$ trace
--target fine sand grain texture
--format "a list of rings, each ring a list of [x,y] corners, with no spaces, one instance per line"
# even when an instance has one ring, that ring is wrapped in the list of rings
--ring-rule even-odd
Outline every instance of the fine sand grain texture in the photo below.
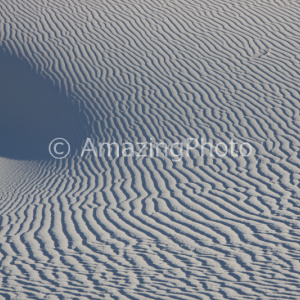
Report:
[[[154,0],[0,0],[0,299],[250,299],[300,299],[300,188],[299,183],[300,149],[300,1],[241,0],[184,0],[180,1]],[[164,142],[169,144],[184,141],[188,138],[203,139],[214,144],[221,142],[228,144],[233,137],[239,143],[251,143],[253,150],[250,156],[201,156],[197,149],[177,162],[169,156],[148,157],[95,157],[92,152],[81,158],[80,153],[87,137],[94,142]],[[50,141],[57,137],[65,137],[71,145],[71,153],[66,159],[54,160],[47,151]]]

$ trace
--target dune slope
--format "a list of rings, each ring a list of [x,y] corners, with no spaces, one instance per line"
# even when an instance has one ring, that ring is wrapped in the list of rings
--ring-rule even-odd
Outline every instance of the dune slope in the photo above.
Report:
[[[296,1],[208,1],[200,0],[165,1],[140,0],[134,1],[0,0],[0,47],[3,54],[1,76],[1,130],[0,169],[0,293],[4,298],[75,299],[300,299],[299,184],[299,112],[300,4]],[[254,151],[248,156],[209,157],[196,150],[176,162],[170,157],[94,157],[91,153],[81,158],[80,151],[87,136],[95,142],[164,142],[169,144],[184,141],[188,138],[203,139],[214,144],[234,139],[239,143],[250,143]],[[72,154],[66,159],[54,160],[44,152],[50,139],[61,136],[71,140]],[[5,77],[6,70],[14,70],[24,70],[15,76]],[[23,104],[25,108],[17,127],[18,114]],[[32,138],[36,143],[37,152],[31,153]],[[19,67],[19,59],[26,62],[26,67]],[[14,141],[14,135],[21,135],[23,140]],[[23,143],[26,151],[17,147]],[[13,92],[16,86],[21,93]],[[28,80],[32,75],[37,81]]]

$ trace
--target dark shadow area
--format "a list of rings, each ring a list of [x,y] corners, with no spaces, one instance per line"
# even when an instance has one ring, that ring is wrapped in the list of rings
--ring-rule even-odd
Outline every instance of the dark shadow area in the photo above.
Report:
[[[48,151],[49,143],[54,139],[60,137],[67,139],[71,145],[71,155],[81,145],[84,134],[84,125],[83,118],[79,113],[79,108],[74,105],[71,100],[64,96],[54,87],[50,80],[47,80],[36,74],[31,68],[28,63],[22,62],[19,58],[11,56],[0,50],[0,156],[17,159],[28,160],[33,160],[52,159]]]

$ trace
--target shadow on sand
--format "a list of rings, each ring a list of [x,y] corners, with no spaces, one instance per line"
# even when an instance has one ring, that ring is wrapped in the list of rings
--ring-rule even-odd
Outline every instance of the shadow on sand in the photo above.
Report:
[[[29,160],[34,160],[51,159],[48,150],[48,146],[51,140],[58,137],[62,137],[70,141],[73,149],[79,146],[82,141],[83,131],[84,133],[82,118],[79,113],[79,109],[73,104],[71,100],[61,94],[53,85],[50,81],[45,79],[38,75],[30,68],[29,64],[23,62],[19,59],[6,54],[1,51],[0,54],[0,156],[16,159]]]

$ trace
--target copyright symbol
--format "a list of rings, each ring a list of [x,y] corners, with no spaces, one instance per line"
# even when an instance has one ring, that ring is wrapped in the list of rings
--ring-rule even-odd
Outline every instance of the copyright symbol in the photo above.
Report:
[[[53,140],[52,140],[50,144],[49,145],[49,152],[52,157],[56,159],[61,159],[65,158],[69,155],[70,151],[70,145],[67,140],[66,140],[62,138],[57,138]]]

